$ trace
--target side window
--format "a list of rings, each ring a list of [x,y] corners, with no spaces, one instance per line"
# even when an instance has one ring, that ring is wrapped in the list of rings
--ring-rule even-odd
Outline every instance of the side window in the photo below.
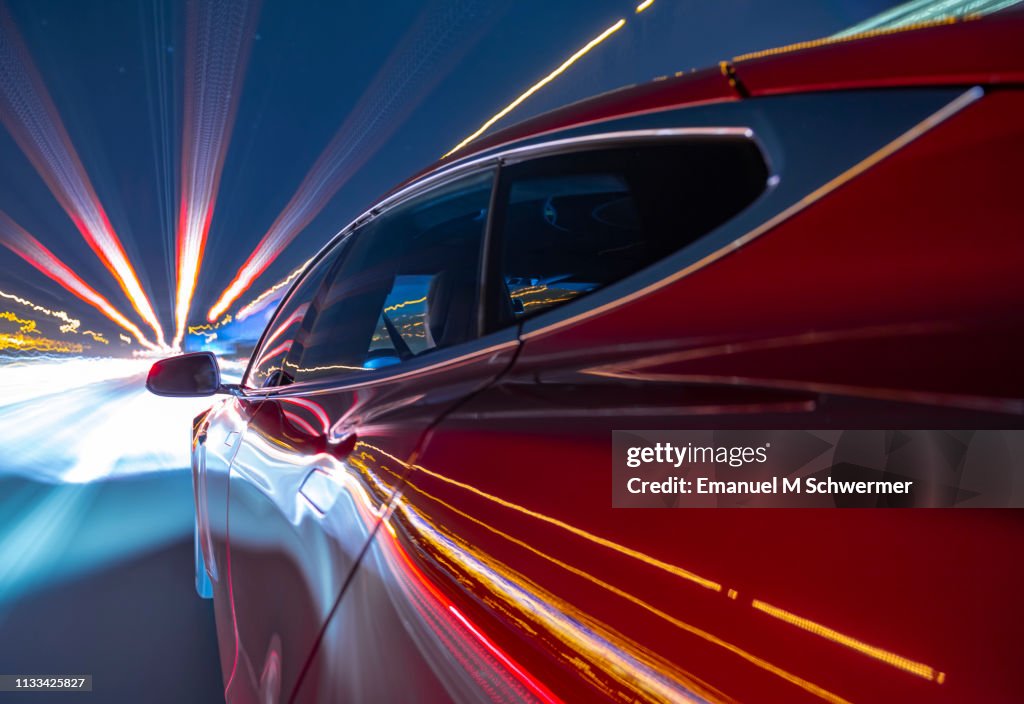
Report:
[[[258,349],[254,353],[252,362],[244,383],[245,388],[253,389],[274,386],[290,381],[284,366],[284,361],[294,345],[315,298],[336,261],[344,245],[339,245],[316,262],[302,277],[277,310]]]
[[[317,316],[299,345],[292,348],[285,363],[294,381],[307,381],[325,376],[383,368],[426,355],[436,349],[467,341],[477,335],[480,259],[493,181],[493,171],[451,182],[385,211],[353,233],[350,249],[319,302]]]
[[[632,145],[552,156],[508,167],[502,175],[504,212],[501,234],[503,254],[499,268],[508,294],[496,322],[501,325],[539,313],[617,281],[645,267],[703,236],[747,207],[765,190],[769,173],[758,146],[745,137],[722,136],[638,146]]]

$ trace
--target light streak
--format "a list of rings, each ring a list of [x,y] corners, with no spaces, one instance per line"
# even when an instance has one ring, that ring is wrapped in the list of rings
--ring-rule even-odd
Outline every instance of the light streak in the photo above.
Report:
[[[179,347],[184,336],[189,312],[197,282],[246,69],[256,22],[258,3],[245,0],[209,0],[189,3],[187,9],[185,84],[181,163],[181,187],[176,239],[176,264],[175,333],[172,346]]]
[[[60,331],[65,333],[77,331],[81,324],[80,320],[71,317],[64,311],[54,311],[23,298],[14,294],[10,294],[0,290],[0,297],[16,302],[35,311],[44,313],[46,315],[60,320],[64,322],[60,327]]]
[[[547,704],[560,704],[562,700],[504,651],[458,610],[452,602],[416,564],[398,539],[396,530],[389,519],[382,523],[390,536],[389,540],[378,543],[382,550],[381,556],[397,579],[399,587],[405,594],[405,603],[412,605],[425,624],[433,630],[440,643],[449,650],[459,664],[472,674],[487,692],[507,688],[513,692],[512,678],[526,688],[529,698],[517,695],[516,699],[538,701]],[[411,510],[405,517],[409,522],[418,521],[425,526],[429,525]],[[421,532],[422,537],[434,543],[435,530],[432,534]],[[471,637],[459,632],[461,626]],[[456,559],[463,558],[463,554],[455,554]],[[483,646],[483,650],[473,644]]]
[[[548,289],[548,285],[542,284],[516,290],[515,292],[510,293],[510,297],[515,298],[523,297],[523,296],[534,293],[542,292]]]
[[[384,313],[392,312],[407,306],[425,302],[428,298],[425,296],[417,299],[404,301],[384,308]]]
[[[635,595],[540,550],[533,544],[519,539],[492,526],[488,523],[459,509],[415,485],[412,481],[406,480],[405,485],[423,496],[466,519],[550,562],[643,609],[681,630],[726,650],[754,665],[832,704],[850,704],[842,697],[812,682],[804,679],[718,636],[679,619],[643,600]],[[395,510],[407,518],[418,518],[430,528],[417,531],[421,536],[431,542],[435,548],[443,547],[451,539],[433,540],[432,535],[437,533],[428,519],[404,496],[399,499]],[[529,608],[522,609],[523,614],[535,618],[546,609],[553,610],[555,614],[568,615],[578,611],[572,605],[538,588],[532,596],[539,597],[545,609]],[[461,550],[447,554],[456,562],[466,563],[466,558],[472,556],[482,562],[495,562],[467,544],[461,544]],[[493,584],[506,585],[514,584],[521,590],[528,583],[505,568],[499,578],[487,580]],[[565,639],[583,645],[587,642],[577,636]],[[492,589],[505,599],[506,589]],[[590,620],[580,614],[573,620],[577,622]],[[486,577],[488,573],[477,570],[474,577]],[[635,686],[635,679],[631,676],[624,684]],[[639,669],[632,663],[628,670],[639,674]],[[553,620],[545,620],[544,625],[550,629],[554,624]],[[642,690],[635,690],[636,694],[644,695]],[[661,702],[672,698],[659,698]],[[691,688],[697,683],[690,682]],[[684,679],[676,675],[676,680]]]
[[[588,532],[558,519],[540,513],[500,498],[469,485],[444,476],[416,464],[416,469],[447,483],[457,486],[498,504],[563,529],[575,535],[664,571],[708,589],[718,592],[722,591],[722,585],[712,580],[700,576],[692,572]]]
[[[153,330],[160,345],[164,346],[164,335],[153,309],[92,185],[51,99],[6,8],[0,4],[0,119],[73,222],[93,251],[118,282],[136,311]]]
[[[77,328],[80,326],[80,321],[70,318],[62,310],[56,313],[42,306],[35,305],[25,299],[0,291],[0,296],[14,301],[38,311],[67,322],[59,328],[61,332],[66,333],[78,332]],[[24,320],[19,318],[13,313],[9,311],[0,312],[0,318],[18,323],[22,325],[20,332],[25,333],[35,332],[37,328],[37,322],[32,320]],[[101,334],[90,330],[83,330],[80,334],[89,336],[94,340],[103,344],[109,344],[108,340]]]
[[[78,353],[84,351],[83,345],[76,343],[70,343],[37,336],[26,337],[23,333],[13,333],[15,334],[0,333],[0,350],[13,350],[23,352],[41,352]]]
[[[101,334],[95,332],[91,330],[85,330],[80,334],[90,336],[94,340],[103,344],[109,344],[109,341]]]
[[[236,319],[240,321],[245,319],[254,313],[262,309],[276,293],[287,286],[304,271],[309,267],[313,260],[313,257],[294,270],[284,279],[275,284],[261,294],[255,299],[241,308],[237,314]]]
[[[30,234],[9,218],[6,213],[0,211],[0,243],[9,248],[42,273],[82,300],[95,307],[109,319],[131,333],[140,344],[152,350],[161,349],[146,338],[140,329],[112,306],[108,300],[89,286],[66,265]]]
[[[189,427],[193,417],[210,404],[209,398],[179,399],[158,398],[146,392],[142,382],[153,360],[86,357],[54,358],[0,364],[0,437],[4,437],[4,473],[24,474],[39,482],[60,484],[151,472],[180,471],[189,466],[189,444],[166,428]],[[192,529],[187,515],[175,510],[173,516],[163,515],[173,522],[175,533]],[[151,531],[163,524],[159,512],[146,513],[146,523]],[[54,523],[61,515],[49,513],[42,520]],[[145,503],[148,490],[136,497]],[[10,561],[0,560],[1,573]],[[111,534],[124,533],[109,525]],[[140,503],[132,500],[129,505],[138,508]],[[53,402],[55,393],[62,403]],[[180,474],[170,484],[180,481]],[[164,493],[162,502],[170,500]]]
[[[619,19],[618,21],[589,42],[567,59],[557,68],[525,91],[504,108],[487,120],[475,131],[442,156],[442,159],[448,157],[477,138],[498,121],[504,117],[539,90],[563,73],[581,58],[620,29],[626,24],[626,19]]]
[[[119,337],[120,341],[125,344],[131,344],[132,341],[131,338],[126,335],[122,334],[124,333],[119,333],[118,337]]]
[[[345,183],[391,136],[480,35],[488,20],[495,16],[494,4],[475,0],[434,2],[425,10],[372,80],[369,86],[308,172],[297,189],[207,314],[207,320],[212,323],[225,313],[294,239],[323,209]]]
[[[917,662],[843,634],[833,629],[756,599],[751,602],[754,608],[778,619],[826,639],[843,645],[898,669],[931,681],[945,682],[945,674],[937,671],[930,666]]]
[[[723,588],[721,584],[692,572],[645,554],[641,552],[584,530],[553,517],[532,510],[501,498],[470,485],[448,477],[419,465],[410,465],[383,450],[364,441],[359,441],[356,447],[363,447],[380,453],[408,468],[414,469],[448,484],[456,486],[497,504],[567,531],[586,540],[602,546],[710,590],[721,592]]]
[[[218,338],[218,334],[216,330],[232,322],[232,315],[227,315],[215,324],[205,324],[190,326],[187,329],[188,333],[202,336],[208,345]]]
[[[292,364],[287,365],[293,367],[297,373],[301,373],[303,374],[337,370],[352,371],[367,371],[366,367],[355,366],[340,364],[309,367],[294,367]]]
[[[26,319],[22,319],[18,317],[13,313],[8,311],[0,312],[0,319],[4,319],[19,325],[19,332],[22,333],[28,334],[36,331],[37,325],[35,321]]]
[[[525,308],[536,305],[554,305],[554,304],[570,300],[576,297],[576,295],[569,295],[569,296],[549,298],[527,301],[523,302],[523,308]]]
[[[316,417],[324,435],[328,433],[330,425],[329,417],[321,405],[311,400],[299,398],[288,398],[286,397],[281,399],[282,402],[292,404],[308,411]]]
[[[191,326],[188,326],[187,330],[189,334],[198,334],[207,332],[211,332],[224,326],[232,322],[232,317],[229,314],[215,324],[203,324]]]
[[[654,2],[654,0],[645,0],[637,5],[635,9],[635,13],[637,14],[641,13],[650,7]]]

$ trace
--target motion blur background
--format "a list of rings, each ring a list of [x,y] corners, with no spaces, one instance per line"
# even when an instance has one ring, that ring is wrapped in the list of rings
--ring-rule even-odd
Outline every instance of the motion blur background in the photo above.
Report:
[[[215,701],[222,698],[211,606],[195,597],[192,584],[192,511],[188,458],[190,419],[210,401],[156,399],[141,386],[151,360],[180,350],[213,349],[237,378],[271,312],[300,267],[335,233],[385,191],[478,134],[607,90],[717,63],[738,54],[848,32],[872,30],[1003,8],[1014,1],[890,0],[644,0],[516,0],[456,0],[365,2],[266,0],[0,0],[0,458],[0,674],[94,674],[95,701]]]

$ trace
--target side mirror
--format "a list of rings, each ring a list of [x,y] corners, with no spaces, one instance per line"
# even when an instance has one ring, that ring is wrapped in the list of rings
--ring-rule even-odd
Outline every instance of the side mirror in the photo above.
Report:
[[[159,396],[182,397],[199,397],[213,395],[222,389],[219,368],[215,355],[209,352],[194,352],[157,361],[150,370],[146,382],[146,389]]]

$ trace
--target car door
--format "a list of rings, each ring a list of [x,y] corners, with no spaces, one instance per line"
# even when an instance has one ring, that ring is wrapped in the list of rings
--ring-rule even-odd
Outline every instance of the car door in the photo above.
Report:
[[[212,588],[223,676],[226,686],[233,680],[237,659],[237,631],[230,576],[230,548],[228,538],[228,515],[232,464],[252,421],[261,405],[287,352],[292,346],[313,298],[336,263],[341,248],[332,247],[317,258],[290,291],[274,315],[255,352],[238,394],[222,401],[194,420],[192,453],[197,527],[196,535],[203,566]],[[197,576],[197,587],[202,588],[202,578]]]
[[[939,629],[925,625],[931,594],[979,593],[964,564],[993,575],[984,558],[960,547],[950,563],[925,557],[955,545],[956,526],[936,513],[912,522],[905,513],[616,509],[612,492],[612,430],[683,428],[695,430],[807,428],[906,422],[913,392],[889,403],[844,397],[798,383],[742,383],[727,372],[754,354],[764,369],[790,361],[789,372],[825,371],[820,346],[852,338],[806,335],[827,324],[856,327],[866,320],[898,322],[896,298],[855,297],[856,276],[825,286],[837,253],[857,251],[851,218],[868,232],[871,199],[828,199],[860,173],[868,184],[889,156],[919,138],[923,154],[943,154],[927,132],[977,98],[977,91],[945,90],[788,96],[679,112],[674,119],[714,129],[637,135],[628,159],[612,147],[629,121],[616,122],[607,142],[566,139],[564,157],[505,161],[497,208],[503,263],[496,280],[504,285],[524,343],[510,372],[455,408],[431,429],[413,468],[342,601],[335,639],[388,639],[388,652],[401,653],[407,677],[386,680],[387,659],[359,663],[389,685],[390,698],[429,701],[588,701],[598,699],[641,701],[838,701],[885,698],[949,701]],[[908,352],[922,328],[870,328],[838,370],[859,371],[857,356],[870,350],[876,371]],[[927,417],[938,423],[995,423],[999,417],[960,407],[932,407]],[[897,286],[900,258],[872,270],[872,284]],[[912,230],[877,230],[903,258]],[[891,213],[905,223],[921,203],[893,201]],[[867,634],[879,657],[850,646],[850,634]],[[933,188],[944,180],[937,165],[914,176]],[[811,460],[821,447],[809,441],[792,460]],[[827,211],[809,230],[796,215]],[[370,609],[375,630],[350,628]],[[932,224],[941,241],[956,241],[950,226]],[[1008,550],[1004,531],[988,530],[994,545]],[[658,239],[674,231],[678,237],[675,254]],[[325,653],[319,668],[348,667]],[[801,251],[786,246],[801,232]],[[843,226],[848,237],[829,240]],[[931,384],[953,383],[939,374]]]
[[[303,315],[292,316],[300,329],[288,345],[263,343],[270,351],[256,357],[251,375],[271,384],[232,463],[229,507],[230,571],[238,645],[238,663],[228,694],[230,699],[275,701],[288,698],[335,603],[401,481],[425,430],[450,406],[494,378],[510,362],[516,343],[512,330],[483,340],[480,336],[479,285],[481,257],[493,188],[493,169],[449,176],[386,204],[344,238],[342,257]]]

